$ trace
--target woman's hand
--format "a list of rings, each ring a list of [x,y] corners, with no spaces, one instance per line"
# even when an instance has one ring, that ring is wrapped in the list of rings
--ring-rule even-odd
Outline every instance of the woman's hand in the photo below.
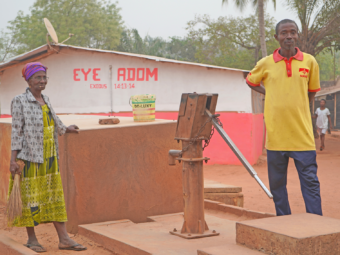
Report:
[[[10,170],[13,180],[15,175],[16,174],[22,175],[21,174],[21,173],[19,165],[16,161],[11,161],[10,164]]]
[[[17,157],[17,155],[19,152],[19,150],[12,150],[11,152],[10,169],[11,174],[14,180],[14,177],[17,172],[20,176],[21,174],[21,173],[19,165],[16,161]]]
[[[67,126],[66,133],[74,133],[78,134],[79,132],[79,127],[75,125],[70,125],[68,128]]]

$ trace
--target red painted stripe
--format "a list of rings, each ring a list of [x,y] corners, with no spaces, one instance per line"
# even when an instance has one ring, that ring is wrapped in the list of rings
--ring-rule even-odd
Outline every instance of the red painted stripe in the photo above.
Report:
[[[145,114],[134,114],[134,116],[146,116],[155,115],[155,113],[149,113]]]
[[[246,80],[247,84],[251,85],[249,86],[253,86],[256,87],[261,85],[259,84],[255,84],[249,81],[247,76]]]
[[[321,88],[319,88],[315,90],[308,90],[308,92],[317,92],[321,90]]]

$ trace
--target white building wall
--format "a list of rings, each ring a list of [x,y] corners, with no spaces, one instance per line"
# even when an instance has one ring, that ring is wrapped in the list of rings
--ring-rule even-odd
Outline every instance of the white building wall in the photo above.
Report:
[[[236,71],[216,69],[179,64],[161,62],[134,57],[90,51],[74,50],[63,48],[59,54],[54,54],[39,61],[48,67],[47,75],[49,80],[46,90],[42,93],[48,95],[56,113],[98,113],[111,111],[110,66],[112,64],[112,85],[113,111],[117,112],[124,111],[132,111],[129,102],[130,95],[145,94],[156,94],[156,111],[178,111],[181,94],[186,92],[209,93],[219,93],[217,111],[232,111],[252,113],[251,92],[246,84],[242,71]],[[6,70],[0,77],[0,98],[2,114],[10,114],[10,102],[14,96],[25,91],[27,84],[21,76],[21,70],[24,65],[20,65]],[[158,78],[157,82],[154,77],[150,77],[148,82],[145,76],[143,81],[123,81],[122,78],[118,81],[117,73],[119,68],[131,68],[135,70],[139,68],[148,69],[152,72],[157,68]],[[82,70],[89,72],[86,82]],[[93,69],[96,69],[97,76],[93,77]],[[75,82],[75,78],[81,80]],[[140,70],[140,79],[142,73]]]

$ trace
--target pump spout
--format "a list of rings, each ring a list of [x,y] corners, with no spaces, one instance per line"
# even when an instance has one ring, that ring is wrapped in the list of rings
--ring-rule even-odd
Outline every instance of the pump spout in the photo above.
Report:
[[[177,158],[179,158],[181,153],[181,150],[170,150],[168,156],[168,161],[169,165],[175,165],[176,159]]]

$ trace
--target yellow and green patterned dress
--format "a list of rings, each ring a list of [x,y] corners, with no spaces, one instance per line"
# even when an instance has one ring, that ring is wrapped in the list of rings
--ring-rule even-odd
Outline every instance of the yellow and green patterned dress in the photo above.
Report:
[[[58,163],[54,137],[54,121],[51,113],[46,103],[42,108],[43,113],[44,131],[44,163],[35,163],[24,160],[25,166],[21,176],[21,195],[23,207],[22,217],[18,218],[13,222],[13,226],[22,227],[34,227],[41,223],[55,222],[66,222],[67,220],[63,190]],[[10,177],[9,195],[13,186],[13,181]]]

